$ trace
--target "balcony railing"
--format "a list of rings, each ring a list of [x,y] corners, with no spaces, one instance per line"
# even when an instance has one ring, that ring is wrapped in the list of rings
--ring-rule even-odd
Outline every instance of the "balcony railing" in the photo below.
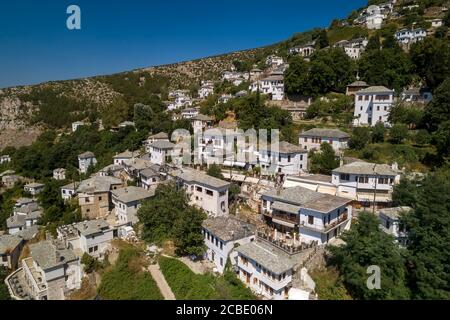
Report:
[[[271,232],[265,229],[259,229],[257,232],[257,237],[259,241],[263,241],[275,246],[290,255],[293,255],[301,252],[307,249],[317,246],[317,242],[315,241],[308,243],[301,243],[299,240],[295,241],[292,239],[289,241],[278,239],[275,238]]]
[[[309,229],[325,233],[341,224],[342,223],[348,220],[348,213],[346,210],[339,218],[328,224],[325,224],[325,226],[321,226],[319,227],[314,225],[310,225],[306,224],[303,220],[301,223],[301,226],[307,229]]]

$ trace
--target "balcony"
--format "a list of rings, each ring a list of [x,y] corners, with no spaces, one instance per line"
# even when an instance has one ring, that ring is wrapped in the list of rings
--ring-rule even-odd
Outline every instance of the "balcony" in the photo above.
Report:
[[[348,221],[348,211],[345,211],[339,218],[328,224],[325,224],[325,226],[320,226],[320,227],[313,225],[306,224],[304,220],[301,223],[301,227],[307,229],[320,232],[322,233],[326,233],[331,230],[337,227],[347,221]]]
[[[297,254],[305,250],[316,246],[317,244],[316,242],[304,243],[299,240],[299,236],[295,234],[293,237],[288,234],[284,234],[280,232],[273,231],[266,228],[262,228],[257,231],[257,239],[264,242],[268,243],[274,246],[288,254],[291,255]]]

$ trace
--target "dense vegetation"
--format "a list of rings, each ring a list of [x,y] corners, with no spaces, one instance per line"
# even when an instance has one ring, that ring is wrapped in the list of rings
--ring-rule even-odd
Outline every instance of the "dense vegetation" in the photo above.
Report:
[[[103,273],[101,282],[97,292],[102,299],[111,300],[162,300],[163,298],[157,286],[150,273],[142,270],[143,263],[142,252],[138,249],[132,246],[128,246],[121,249],[116,264],[108,269]]]
[[[195,274],[182,262],[173,258],[159,257],[159,263],[165,278],[178,300],[251,300],[255,298],[249,289],[245,287],[230,269],[228,263],[224,275],[217,277],[211,274],[199,275]]]
[[[6,278],[8,274],[6,268],[2,267],[0,267],[0,301],[10,300],[11,298],[7,287],[4,281]]]
[[[197,208],[189,206],[188,197],[183,189],[179,189],[173,184],[163,184],[158,186],[154,197],[147,201],[139,208],[138,213],[139,220],[143,227],[142,238],[149,242],[161,243],[167,240],[172,240],[176,248],[176,253],[180,255],[190,255],[201,256],[204,252],[204,245],[203,236],[201,232],[202,223],[206,218],[206,214],[201,210]]]
[[[395,188],[393,198],[395,205],[410,206],[413,210],[401,217],[401,223],[407,231],[408,243],[405,248],[399,248],[392,237],[383,232],[379,227],[379,223],[377,217],[370,213],[364,212],[360,214],[357,222],[342,238],[346,243],[341,246],[331,248],[332,255],[331,264],[337,266],[340,274],[339,281],[342,281],[351,296],[356,299],[450,299],[450,279],[448,267],[450,263],[450,252],[448,247],[450,222],[450,177],[448,171],[438,171],[418,180],[403,180],[401,184]],[[381,270],[381,290],[371,290],[366,286],[367,268],[373,265],[379,266]]]

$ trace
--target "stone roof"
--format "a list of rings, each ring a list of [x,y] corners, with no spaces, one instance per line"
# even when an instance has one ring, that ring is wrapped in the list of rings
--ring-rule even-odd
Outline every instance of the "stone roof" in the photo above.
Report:
[[[25,187],[30,188],[41,188],[45,187],[45,184],[41,183],[38,183],[34,182],[32,183],[26,184]]]
[[[382,214],[394,220],[397,220],[400,216],[402,213],[406,213],[411,211],[413,209],[410,207],[405,206],[401,207],[385,208],[380,210],[380,214]]]
[[[219,238],[224,241],[236,241],[255,234],[256,227],[253,225],[237,219],[237,218],[230,216],[225,217],[221,217],[209,218],[204,221],[202,225],[207,230],[212,233]]]
[[[348,87],[368,87],[368,84],[366,82],[358,80],[359,81],[356,81],[348,85]]]
[[[357,94],[362,93],[393,93],[393,90],[387,88],[383,86],[373,86],[357,91]]]
[[[97,234],[102,233],[111,229],[111,228],[108,223],[104,220],[100,219],[96,220],[89,220],[80,222],[73,225],[73,227],[86,237],[88,236]]]
[[[147,178],[152,177],[159,176],[159,170],[155,170],[154,168],[147,168],[139,172],[139,175],[144,177]]]
[[[88,152],[83,153],[79,155],[78,156],[79,159],[84,159],[95,158],[95,156],[92,152],[88,151]]]
[[[265,150],[273,152],[276,152],[276,147],[280,148],[278,149],[280,153],[284,154],[303,153],[307,153],[307,150],[304,150],[301,146],[295,145],[285,141],[281,141],[278,146],[274,144],[270,146],[270,150],[266,147],[267,148],[262,147],[261,150]]]
[[[383,164],[376,164],[364,162],[356,161],[358,162],[353,162],[342,166],[332,171],[334,173],[352,174],[371,175],[379,175],[394,176],[398,175],[398,172],[392,169],[389,165]]]
[[[124,166],[122,165],[118,165],[113,164],[109,165],[98,171],[101,172],[112,172],[124,170]]]
[[[190,120],[195,121],[204,121],[206,122],[215,120],[213,118],[206,115],[200,114],[198,114],[198,115],[190,119]]]
[[[30,254],[33,259],[42,269],[46,270],[65,264],[65,263],[77,260],[77,258],[73,251],[68,249],[58,249],[51,241],[47,240],[38,243],[29,245],[30,250]]]
[[[349,134],[337,129],[329,129],[313,128],[313,129],[300,133],[300,137],[316,137],[329,138],[327,137],[343,139],[344,138],[349,138]]]
[[[325,213],[327,213],[337,208],[348,204],[351,200],[344,198],[334,196],[313,191],[309,189],[298,186],[282,190],[279,192],[275,189],[270,190],[262,194],[263,198],[270,198],[278,202],[286,203],[294,206],[288,206],[290,210],[298,209],[293,207],[309,209]]]
[[[129,203],[137,201],[149,199],[155,195],[155,191],[154,189],[148,190],[148,191],[143,188],[131,186],[129,187],[123,188],[115,190],[111,192],[115,198],[119,201],[123,203]]]
[[[26,224],[24,215],[15,215],[13,216],[12,216],[6,220],[7,226],[7,228],[16,228],[25,226]]]
[[[79,186],[77,190],[79,192],[85,193],[106,192],[110,191],[112,185],[117,185],[122,184],[121,180],[117,178],[106,176],[95,176],[93,177],[82,181]]]
[[[268,270],[278,275],[283,273],[293,268],[296,264],[295,260],[280,249],[274,246],[261,241],[254,241],[247,244],[237,247],[235,250],[242,255],[256,262]]]
[[[185,168],[179,170],[175,170],[172,174],[173,176],[177,177],[186,182],[197,183],[205,186],[210,187],[217,189],[224,188],[228,188],[230,184],[229,182],[213,177],[212,177],[201,171]]]
[[[281,211],[294,214],[298,214],[301,209],[301,207],[299,206],[286,203],[277,201],[273,203],[273,204],[271,207],[272,209]]]
[[[78,182],[73,182],[71,183],[60,188],[60,189],[64,189],[75,190],[79,187],[80,183]]]
[[[271,75],[263,79],[260,80],[262,81],[282,81],[284,80],[284,76],[282,75]]]
[[[125,151],[114,156],[113,159],[120,158],[132,158],[134,156],[138,156],[139,154],[139,152],[135,151],[137,152],[132,152],[128,150]]]
[[[0,254],[4,254],[8,253],[13,250],[19,245],[20,245],[23,240],[19,237],[14,235],[0,235]]]
[[[169,137],[168,133],[162,132],[155,134],[148,137],[148,139],[153,139],[158,140],[167,139],[168,141]]]
[[[37,225],[33,225],[28,227],[27,228],[20,231],[15,234],[16,235],[22,238],[26,241],[28,241],[32,239],[37,235],[39,231],[39,227]]]
[[[172,149],[176,146],[174,144],[169,141],[163,140],[158,140],[153,143],[149,145],[152,148],[154,148],[166,150]]]

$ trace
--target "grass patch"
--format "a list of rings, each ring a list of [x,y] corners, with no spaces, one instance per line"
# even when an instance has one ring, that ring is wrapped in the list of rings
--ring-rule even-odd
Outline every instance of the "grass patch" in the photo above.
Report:
[[[318,295],[320,300],[350,300],[352,299],[339,277],[339,272],[335,269],[328,268],[324,269],[319,269],[312,271],[311,276],[317,285],[315,290]]]
[[[160,257],[159,262],[160,268],[173,292],[178,300],[254,300],[255,298],[251,291],[242,284],[232,271],[227,270],[224,276],[217,277],[212,274],[200,275],[195,274],[182,262],[176,259],[164,257]]]
[[[143,270],[146,264],[145,260],[142,256],[142,251],[135,247],[129,246],[125,246],[120,249],[118,260],[114,266],[109,268],[103,273],[101,282],[97,292],[102,299],[109,300],[163,300],[163,297],[150,273]]]

